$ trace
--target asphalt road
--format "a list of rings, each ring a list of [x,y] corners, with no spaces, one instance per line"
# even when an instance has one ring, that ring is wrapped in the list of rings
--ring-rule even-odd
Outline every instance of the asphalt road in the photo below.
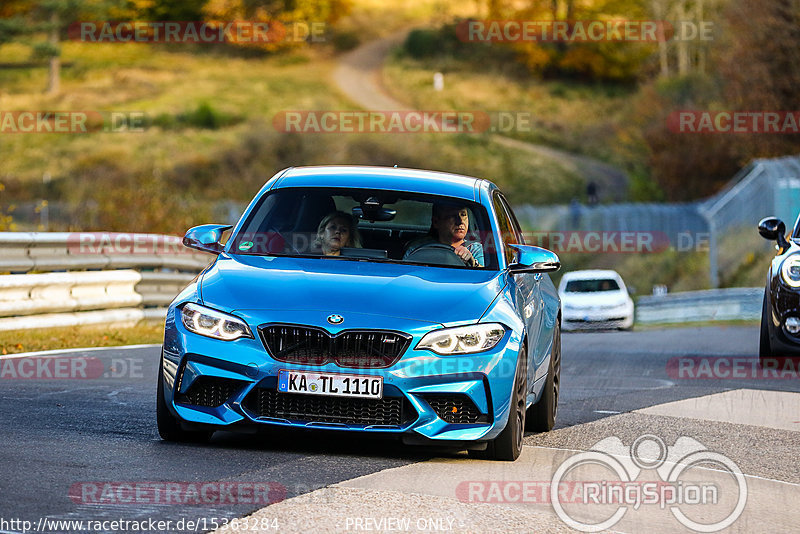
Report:
[[[440,456],[453,456],[452,452],[404,447],[392,441],[347,437],[336,434],[283,433],[279,435],[257,436],[217,433],[209,445],[186,445],[161,442],[155,429],[154,410],[158,347],[127,349],[106,349],[68,355],[92,357],[88,379],[40,379],[14,378],[13,372],[32,368],[20,366],[19,359],[0,359],[0,421],[4,422],[0,439],[0,520],[21,519],[37,522],[41,517],[90,520],[197,519],[218,519],[244,516],[264,504],[227,504],[222,506],[167,504],[91,504],[83,501],[79,491],[89,483],[105,482],[132,483],[151,481],[198,483],[209,481],[271,483],[280,484],[288,498],[359,476]],[[563,383],[558,428],[573,427],[647,406],[739,388],[800,391],[800,381],[747,378],[675,376],[676,358],[751,358],[757,353],[757,327],[715,327],[651,330],[628,332],[564,334]],[[37,361],[38,374],[59,371]],[[0,531],[21,531],[0,521]]]

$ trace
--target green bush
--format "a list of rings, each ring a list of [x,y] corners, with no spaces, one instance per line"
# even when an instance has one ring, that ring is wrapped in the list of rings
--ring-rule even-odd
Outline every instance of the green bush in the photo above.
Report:
[[[151,124],[159,127],[165,129],[193,128],[215,130],[236,124],[243,120],[241,117],[221,112],[217,110],[210,104],[206,102],[202,102],[193,110],[175,114],[170,114],[162,113],[153,118]]]
[[[405,51],[412,57],[416,59],[433,56],[443,51],[443,41],[440,37],[440,32],[435,30],[423,29],[415,29],[410,32],[405,40],[404,47]]]
[[[360,44],[361,40],[358,33],[354,31],[341,31],[333,34],[332,39],[332,43],[335,49],[340,52],[348,51],[354,49]]]

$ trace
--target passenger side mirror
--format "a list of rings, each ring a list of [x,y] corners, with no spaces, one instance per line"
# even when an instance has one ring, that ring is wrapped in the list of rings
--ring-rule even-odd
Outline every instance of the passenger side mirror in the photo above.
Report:
[[[232,226],[228,225],[208,224],[194,227],[187,231],[183,239],[183,244],[190,248],[214,254],[218,254],[223,251],[223,246],[220,241],[224,232],[232,228]]]
[[[535,246],[510,244],[510,247],[517,251],[518,255],[517,261],[508,266],[509,271],[513,273],[529,272],[536,273],[554,272],[560,269],[560,261],[558,257],[554,252]]]
[[[785,237],[786,230],[785,225],[781,220],[775,217],[768,217],[761,220],[758,225],[759,234],[766,239],[773,241],[776,241],[780,249],[784,251],[790,246]]]

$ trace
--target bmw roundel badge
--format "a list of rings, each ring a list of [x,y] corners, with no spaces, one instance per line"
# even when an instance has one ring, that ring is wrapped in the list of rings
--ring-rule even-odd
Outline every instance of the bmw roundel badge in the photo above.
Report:
[[[344,320],[344,318],[340,315],[336,314],[332,314],[327,317],[327,321],[331,324],[336,325],[341,324]]]

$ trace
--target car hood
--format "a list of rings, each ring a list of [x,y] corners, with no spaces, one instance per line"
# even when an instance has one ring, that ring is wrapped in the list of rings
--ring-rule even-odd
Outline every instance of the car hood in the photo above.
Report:
[[[201,299],[207,305],[230,312],[250,310],[322,311],[328,313],[352,312],[415,320],[438,324],[477,321],[506,284],[506,276],[501,272],[318,258],[271,257],[222,254],[203,276],[201,283]]]

